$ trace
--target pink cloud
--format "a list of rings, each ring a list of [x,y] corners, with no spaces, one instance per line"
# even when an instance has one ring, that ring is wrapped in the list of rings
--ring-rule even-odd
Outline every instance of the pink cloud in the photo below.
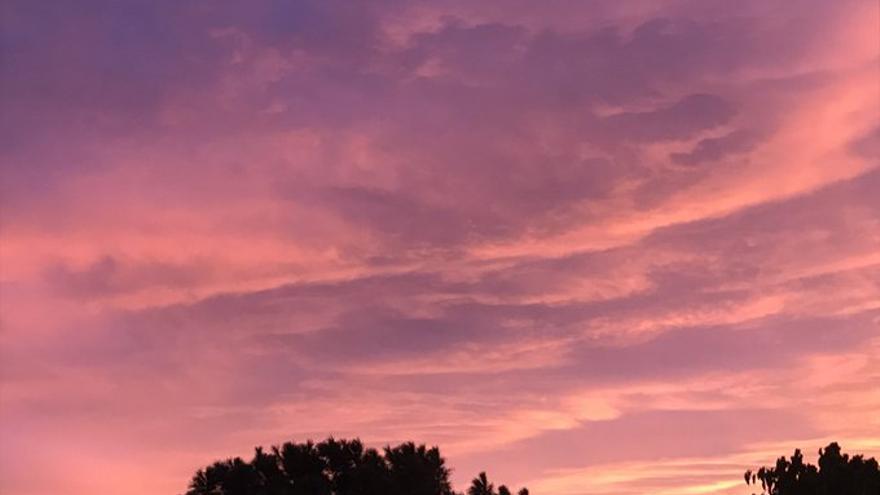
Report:
[[[459,487],[481,469],[550,494],[745,493],[739,473],[797,446],[810,450],[830,438],[850,442],[868,454],[879,454],[876,383],[880,252],[876,6],[863,2],[654,2],[549,2],[538,11],[530,2],[381,2],[353,6],[337,2],[263,0],[246,4],[155,2],[134,6],[88,1],[74,8],[17,1],[3,7],[0,136],[0,436],[0,491],[18,494],[180,492],[194,469],[220,456],[245,455],[253,445],[329,435],[359,435],[373,445],[410,439],[440,444],[449,455]]]

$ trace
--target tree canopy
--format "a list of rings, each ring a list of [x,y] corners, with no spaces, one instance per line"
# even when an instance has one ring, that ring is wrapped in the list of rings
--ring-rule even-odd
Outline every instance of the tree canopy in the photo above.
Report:
[[[246,461],[238,457],[216,462],[196,472],[185,495],[513,495],[506,485],[495,486],[484,472],[477,474],[464,494],[453,492],[450,480],[450,471],[436,446],[431,448],[410,442],[378,450],[364,447],[361,441],[330,438],[317,444],[310,441],[302,443],[289,442],[266,451],[258,446],[251,461]],[[806,463],[800,450],[796,450],[790,458],[780,457],[774,466],[746,471],[744,477],[747,485],[760,486],[762,495],[880,495],[880,467],[875,459],[857,455],[843,454],[837,442],[819,450],[818,466]],[[521,488],[517,495],[529,495],[528,489]]]
[[[756,486],[760,483],[763,494],[770,495],[880,495],[880,469],[877,461],[873,458],[866,459],[861,455],[850,456],[842,453],[838,443],[832,443],[819,451],[818,467],[804,462],[801,450],[796,450],[789,460],[781,456],[773,467],[763,467],[756,471],[746,471],[744,476],[747,484]]]
[[[268,452],[258,446],[252,460],[248,462],[238,457],[216,462],[196,472],[185,495],[458,495],[452,489],[449,477],[450,472],[437,447],[429,448],[409,442],[393,447],[388,446],[381,451],[365,447],[360,440],[339,440],[331,438],[316,444],[310,441],[302,443],[288,442],[279,447],[274,445]],[[480,473],[468,491],[468,495],[510,495],[510,490],[502,484],[496,492],[484,473]],[[528,495],[528,490],[523,488],[518,495]]]

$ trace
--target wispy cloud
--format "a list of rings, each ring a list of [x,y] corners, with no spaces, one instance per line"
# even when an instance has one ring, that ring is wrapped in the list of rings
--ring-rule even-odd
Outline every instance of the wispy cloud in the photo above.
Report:
[[[462,483],[482,468],[546,494],[744,493],[740,472],[797,446],[810,450],[829,439],[878,455],[880,280],[880,187],[877,5],[859,1],[544,2],[411,2],[261,1],[223,4],[199,1],[131,4],[7,2],[2,8],[0,174],[0,356],[0,487],[11,493],[136,493],[180,492],[193,469],[213,459],[290,438],[359,435],[373,445],[410,439],[441,444]]]

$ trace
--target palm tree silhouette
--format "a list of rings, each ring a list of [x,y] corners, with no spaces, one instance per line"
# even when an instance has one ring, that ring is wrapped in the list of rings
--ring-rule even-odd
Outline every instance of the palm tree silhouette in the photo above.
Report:
[[[493,484],[490,483],[485,472],[481,472],[477,477],[473,479],[470,487],[468,490],[467,495],[495,495]]]

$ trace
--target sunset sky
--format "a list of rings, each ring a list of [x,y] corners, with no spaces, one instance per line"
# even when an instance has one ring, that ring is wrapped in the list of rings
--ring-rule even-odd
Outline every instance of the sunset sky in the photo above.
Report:
[[[459,491],[482,469],[496,482],[529,487],[534,495],[747,495],[741,473],[801,446],[812,461],[818,448],[835,439],[848,451],[880,456],[880,7],[876,0],[581,0],[435,1],[3,0],[0,23],[0,491],[5,495],[177,495],[200,465],[283,441],[357,436],[373,447],[409,440],[441,446]]]

